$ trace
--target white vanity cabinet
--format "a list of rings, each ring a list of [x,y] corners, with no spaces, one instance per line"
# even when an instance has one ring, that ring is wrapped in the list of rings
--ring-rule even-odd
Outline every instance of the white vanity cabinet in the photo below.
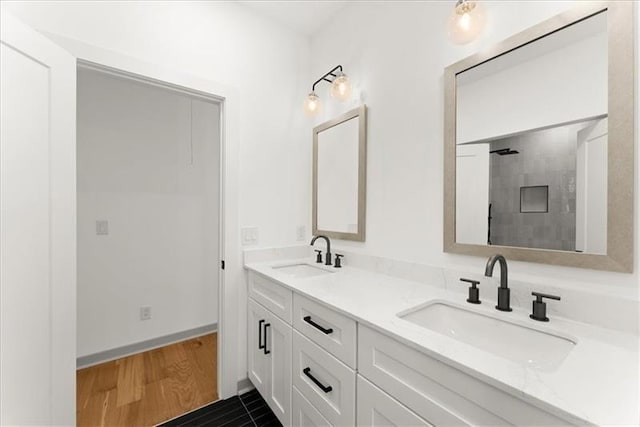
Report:
[[[249,378],[283,425],[291,425],[291,366],[292,344],[292,329],[291,325],[256,301],[251,291],[248,306],[248,360]],[[291,292],[273,282],[267,282],[261,277],[251,274],[259,279],[261,285],[261,289],[269,295],[277,295],[281,296],[280,302],[286,301],[286,292],[289,293],[289,309],[291,305]]]
[[[356,369],[357,324],[354,320],[306,297],[294,293],[293,312],[293,325],[296,330],[353,369]]]
[[[399,402],[360,375],[357,375],[357,427],[406,426],[419,427],[429,427],[433,425],[418,416]]]
[[[293,379],[293,384],[302,394],[332,426],[349,426],[355,424],[356,376],[356,372],[294,329],[293,346],[293,361],[292,365]]]
[[[317,301],[251,271],[249,277],[248,332],[248,355],[249,377],[283,425],[304,426],[362,426],[372,427],[394,425],[428,426],[441,425],[581,425],[586,423],[551,407],[539,407],[495,386],[407,345]]]
[[[332,425],[300,392],[294,385],[293,389],[292,404],[292,426],[309,427],[324,427]]]
[[[437,425],[578,425],[585,424],[579,420],[562,418],[525,402],[516,397],[423,353],[363,325],[359,325],[358,334],[358,373],[396,399],[429,423]]]

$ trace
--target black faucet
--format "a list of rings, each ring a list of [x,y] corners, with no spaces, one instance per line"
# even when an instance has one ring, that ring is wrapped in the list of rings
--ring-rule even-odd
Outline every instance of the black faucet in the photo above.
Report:
[[[330,240],[327,236],[323,235],[320,235],[313,237],[310,243],[311,247],[315,244],[316,240],[320,238],[324,239],[326,242],[326,252],[325,256],[326,260],[325,261],[325,265],[332,265],[332,261],[331,259],[332,255],[330,249]]]
[[[496,262],[500,262],[500,286],[498,289],[498,304],[496,305],[496,309],[502,311],[512,311],[510,304],[510,290],[508,287],[508,272],[506,259],[502,255],[496,254],[489,258],[486,265],[485,272],[485,277],[492,277],[494,267]]]

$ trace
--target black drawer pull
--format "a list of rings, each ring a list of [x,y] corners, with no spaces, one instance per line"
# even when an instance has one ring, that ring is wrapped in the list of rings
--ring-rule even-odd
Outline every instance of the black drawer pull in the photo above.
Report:
[[[310,373],[310,367],[307,367],[303,369],[303,373],[316,385],[325,393],[328,393],[332,391],[332,386],[325,386]]]
[[[263,349],[265,348],[265,344],[263,344],[262,332],[263,324],[266,321],[263,319],[259,321],[259,325],[258,327],[259,329],[258,346],[259,349]]]
[[[327,335],[333,333],[333,329],[331,328],[327,329],[321,326],[313,321],[310,316],[304,316],[303,320],[322,332]]]
[[[271,353],[271,351],[267,349],[268,336],[267,329],[268,328],[271,326],[270,323],[266,323],[264,326],[264,335],[265,333],[264,340],[264,354],[267,355]]]

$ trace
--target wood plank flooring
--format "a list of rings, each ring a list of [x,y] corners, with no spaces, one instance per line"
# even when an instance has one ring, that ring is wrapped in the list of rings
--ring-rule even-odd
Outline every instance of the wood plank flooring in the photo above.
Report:
[[[217,334],[214,333],[83,369],[77,371],[77,425],[83,427],[152,426],[217,400]]]

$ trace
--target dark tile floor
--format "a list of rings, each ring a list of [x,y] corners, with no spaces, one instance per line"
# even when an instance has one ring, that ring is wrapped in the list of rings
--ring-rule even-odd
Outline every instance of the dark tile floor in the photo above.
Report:
[[[219,427],[234,427],[238,426],[255,427],[283,427],[256,389],[242,395],[223,400],[216,402],[163,424],[162,427],[176,427],[180,426],[199,427],[212,426]]]

